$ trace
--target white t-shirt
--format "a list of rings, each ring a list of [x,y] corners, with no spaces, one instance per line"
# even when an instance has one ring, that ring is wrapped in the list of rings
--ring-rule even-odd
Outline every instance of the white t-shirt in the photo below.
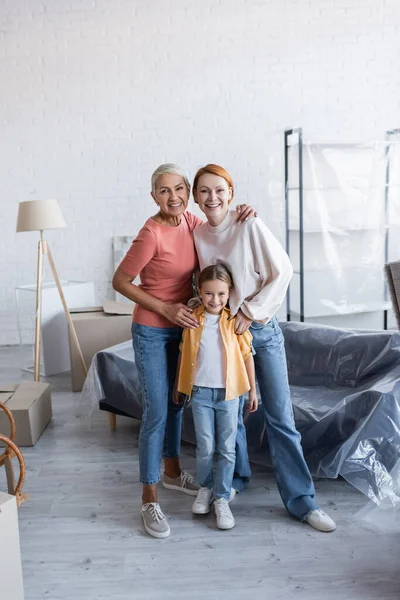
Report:
[[[219,325],[220,315],[213,315],[205,312],[205,320],[198,353],[197,358],[196,371],[194,380],[194,384],[201,387],[222,388],[226,388],[226,364],[225,351]]]
[[[293,271],[290,260],[284,249],[260,218],[253,217],[238,226],[236,220],[237,216],[235,211],[229,211],[223,222],[214,228],[207,222],[194,229],[194,240],[201,269],[213,264],[224,264],[231,272],[234,284],[229,301],[231,313],[235,315],[240,307],[248,318],[257,321],[263,321],[271,319],[278,310],[284,299]]]

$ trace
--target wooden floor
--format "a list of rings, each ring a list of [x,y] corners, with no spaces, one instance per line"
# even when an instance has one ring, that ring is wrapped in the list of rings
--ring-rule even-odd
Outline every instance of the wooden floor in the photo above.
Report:
[[[95,410],[89,429],[86,417],[89,407],[80,405],[80,395],[69,392],[69,376],[52,377],[54,418],[35,447],[23,449],[27,465],[26,491],[31,497],[20,509],[20,528],[26,600],[154,600],[215,600],[263,599],[284,600],[294,598],[302,600],[392,600],[400,598],[400,542],[398,536],[372,533],[353,516],[367,502],[363,496],[343,481],[320,480],[315,483],[319,502],[337,521],[338,528],[334,533],[322,534],[289,517],[284,510],[271,473],[255,467],[251,486],[231,503],[237,526],[231,531],[217,531],[213,516],[193,517],[191,511],[192,498],[179,493],[160,489],[161,506],[170,520],[171,536],[165,540],[155,540],[144,533],[140,519],[140,485],[138,479],[138,422],[119,418],[116,433],[109,432],[107,416]],[[0,382],[18,381],[21,377],[17,349],[0,348]],[[194,472],[194,452],[191,446],[183,446],[183,467]],[[5,489],[4,469],[0,473],[0,488]],[[6,549],[0,542],[0,553]]]

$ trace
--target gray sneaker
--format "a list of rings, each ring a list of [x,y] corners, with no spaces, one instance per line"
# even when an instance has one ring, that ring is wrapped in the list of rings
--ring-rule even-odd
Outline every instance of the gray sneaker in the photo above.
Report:
[[[162,482],[164,488],[180,491],[189,495],[197,496],[200,487],[199,487],[190,473],[182,471],[180,477],[174,478],[168,477],[164,472]]]
[[[141,515],[146,532],[150,535],[156,538],[167,538],[170,534],[170,528],[166,519],[158,503],[147,503],[142,506],[141,511]]]

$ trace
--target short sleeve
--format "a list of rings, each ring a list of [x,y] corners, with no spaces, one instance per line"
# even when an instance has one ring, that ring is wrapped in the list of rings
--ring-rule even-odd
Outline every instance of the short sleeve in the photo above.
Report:
[[[190,231],[193,231],[197,227],[203,223],[202,219],[198,217],[192,213],[188,212],[185,212],[184,215],[188,224]]]
[[[131,246],[124,258],[120,264],[120,268],[126,273],[131,276],[133,281],[157,253],[158,243],[156,233],[149,227],[145,225],[140,231],[137,237],[133,241]]]
[[[248,330],[241,335],[238,335],[237,338],[239,345],[244,361],[246,361],[252,354],[251,344],[252,340],[252,335],[249,330]]]

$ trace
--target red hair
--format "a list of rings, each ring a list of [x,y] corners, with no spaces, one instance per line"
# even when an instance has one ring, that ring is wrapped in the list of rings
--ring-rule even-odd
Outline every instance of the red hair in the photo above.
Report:
[[[212,174],[221,177],[226,181],[228,185],[232,190],[232,196],[231,201],[234,194],[234,186],[233,181],[229,173],[222,167],[218,165],[214,164],[209,164],[204,167],[200,168],[197,172],[194,178],[193,185],[193,191],[197,190],[198,181],[201,176],[205,174]]]

